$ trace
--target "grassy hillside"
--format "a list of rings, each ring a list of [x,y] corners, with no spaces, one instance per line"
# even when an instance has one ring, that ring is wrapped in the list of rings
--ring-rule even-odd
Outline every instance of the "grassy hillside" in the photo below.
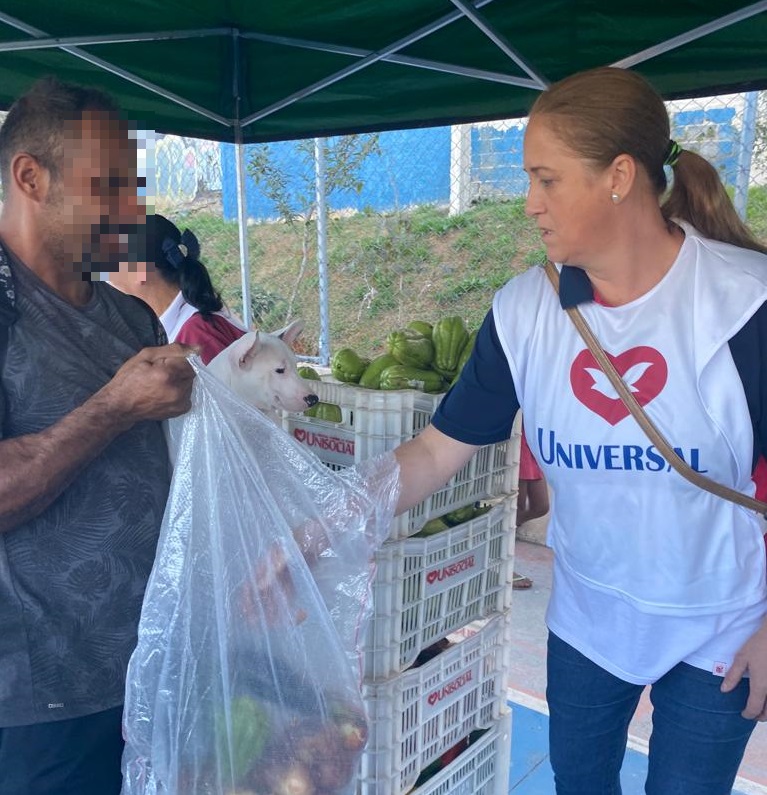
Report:
[[[472,328],[477,326],[487,310],[494,291],[516,273],[541,260],[543,252],[534,224],[525,217],[523,200],[482,202],[460,216],[449,217],[445,210],[429,206],[387,215],[367,214],[331,218],[328,231],[330,351],[349,346],[366,356],[381,352],[387,333],[417,318],[432,322],[446,315],[461,314]],[[319,307],[314,223],[306,229],[300,224],[268,223],[249,226],[253,318],[258,326],[273,330],[296,316],[304,319],[303,352],[314,356],[318,353]],[[204,260],[227,303],[237,311],[241,306],[237,224],[223,221],[218,207],[211,205],[172,217],[197,233],[202,243]],[[749,198],[749,223],[760,238],[767,243],[767,188],[753,188]],[[307,267],[302,271],[302,248],[307,231]]]

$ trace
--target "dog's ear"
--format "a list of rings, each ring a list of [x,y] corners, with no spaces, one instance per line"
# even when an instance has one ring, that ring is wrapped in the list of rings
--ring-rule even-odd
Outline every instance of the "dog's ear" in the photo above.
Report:
[[[290,346],[301,333],[304,327],[304,323],[302,319],[296,319],[287,326],[277,331],[272,332],[273,336],[277,336]]]
[[[244,335],[235,345],[233,353],[236,358],[237,368],[246,370],[250,368],[254,360],[263,345],[258,331]]]

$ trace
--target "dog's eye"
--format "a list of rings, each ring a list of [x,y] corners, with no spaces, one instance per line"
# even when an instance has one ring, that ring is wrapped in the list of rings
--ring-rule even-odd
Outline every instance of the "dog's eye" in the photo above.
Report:
[[[276,371],[279,374],[283,374],[286,372],[286,368],[282,367],[281,368],[277,368]]]

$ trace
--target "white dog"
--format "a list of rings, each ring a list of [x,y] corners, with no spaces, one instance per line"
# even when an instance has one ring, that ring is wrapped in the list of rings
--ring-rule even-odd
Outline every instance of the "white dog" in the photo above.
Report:
[[[302,379],[297,372],[297,359],[290,346],[303,329],[303,322],[297,319],[283,329],[272,333],[257,331],[249,332],[226,348],[208,363],[208,370],[247,402],[255,406],[276,421],[280,410],[300,412],[316,404],[319,397],[309,389],[310,382]]]

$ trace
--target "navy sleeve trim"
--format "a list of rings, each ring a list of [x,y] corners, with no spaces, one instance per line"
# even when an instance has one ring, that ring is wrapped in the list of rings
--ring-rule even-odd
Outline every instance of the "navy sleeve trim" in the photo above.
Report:
[[[561,270],[560,275],[559,297],[561,307],[566,310],[582,303],[594,301],[594,294],[593,287],[585,271],[577,267],[564,265]]]
[[[444,397],[432,419],[432,424],[443,433],[459,441],[474,445],[483,445],[504,441],[510,437],[513,421],[519,407],[519,403],[508,362],[497,334],[492,309],[487,315],[477,335],[474,350],[455,385]]]
[[[730,350],[743,385],[753,429],[754,441],[753,470],[760,455],[767,456],[767,303],[764,303],[735,336],[729,342]]]

